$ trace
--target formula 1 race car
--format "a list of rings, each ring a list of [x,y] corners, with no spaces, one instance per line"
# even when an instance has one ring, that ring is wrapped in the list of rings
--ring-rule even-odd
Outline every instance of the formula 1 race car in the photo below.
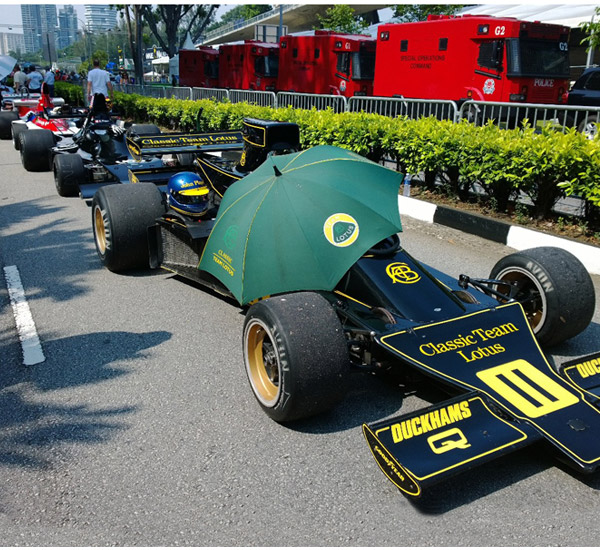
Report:
[[[542,247],[511,254],[499,260],[486,280],[462,275],[457,279],[420,262],[402,248],[398,234],[401,230],[397,196],[403,176],[336,147],[321,146],[280,157],[271,155],[255,170],[226,189],[215,220],[187,216],[151,183],[102,187],[92,199],[93,234],[102,265],[115,272],[148,267],[166,269],[236,300],[247,309],[243,332],[244,363],[251,388],[261,408],[275,421],[285,423],[329,410],[344,398],[349,370],[387,374],[415,373],[446,390],[451,398],[425,409],[363,426],[364,436],[381,471],[407,496],[418,499],[426,488],[451,475],[542,439],[579,471],[593,472],[600,463],[600,353],[552,369],[540,346],[557,344],[582,332],[591,321],[596,304],[592,280],[580,261],[562,249]],[[207,193],[197,181],[190,199]]]
[[[54,177],[58,193],[62,196],[79,196],[89,202],[100,187],[120,183],[153,182],[163,193],[171,176],[185,170],[197,170],[220,197],[228,186],[246,175],[264,161],[268,153],[279,149],[296,150],[300,147],[298,126],[284,123],[244,119],[241,131],[206,132],[202,133],[170,133],[162,134],[156,126],[148,124],[134,124],[126,134],[113,125],[96,123],[88,125],[85,139],[76,137],[75,141],[80,148],[78,156],[67,154],[67,146],[54,148]]]

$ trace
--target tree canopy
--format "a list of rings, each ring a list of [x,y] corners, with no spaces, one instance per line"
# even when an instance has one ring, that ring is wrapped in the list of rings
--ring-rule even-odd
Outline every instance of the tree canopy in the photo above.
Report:
[[[370,25],[366,21],[359,16],[355,15],[355,10],[347,5],[339,4],[325,10],[325,16],[317,15],[319,22],[319,29],[330,30],[343,33],[354,34],[358,34],[366,29]]]
[[[437,5],[432,4],[416,5],[402,4],[393,6],[394,12],[394,17],[400,18],[405,22],[411,22],[426,21],[428,14],[441,15],[453,15],[468,5],[457,5],[453,4]]]

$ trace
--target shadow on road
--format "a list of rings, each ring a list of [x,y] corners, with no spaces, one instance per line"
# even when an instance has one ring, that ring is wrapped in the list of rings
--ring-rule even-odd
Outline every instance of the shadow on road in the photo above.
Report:
[[[19,361],[12,361],[0,370],[0,465],[28,468],[45,468],[51,466],[58,444],[69,442],[91,444],[105,441],[113,432],[127,429],[122,419],[136,410],[135,405],[128,403],[115,407],[97,408],[87,403],[76,402],[86,399],[91,393],[79,392],[51,398],[51,402],[44,397],[50,392],[99,384],[128,374],[129,370],[123,366],[112,366],[113,362],[144,357],[147,350],[162,343],[171,338],[171,333],[163,331],[145,333],[104,332],[47,340],[44,345],[48,360],[32,367],[21,366]],[[8,357],[15,354],[14,344],[0,341],[0,357]]]

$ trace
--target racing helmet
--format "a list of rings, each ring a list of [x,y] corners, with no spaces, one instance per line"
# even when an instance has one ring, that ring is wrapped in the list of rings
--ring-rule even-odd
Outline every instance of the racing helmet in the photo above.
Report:
[[[210,190],[199,175],[193,172],[185,171],[187,172],[180,172],[170,177],[167,186],[167,200],[170,207],[176,211],[194,217],[201,217],[210,209]]]

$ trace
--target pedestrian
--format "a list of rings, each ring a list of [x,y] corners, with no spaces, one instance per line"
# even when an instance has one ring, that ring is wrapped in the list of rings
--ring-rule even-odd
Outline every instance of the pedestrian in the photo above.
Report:
[[[41,93],[41,86],[44,77],[42,75],[37,69],[38,68],[33,67],[33,69],[28,72],[26,85],[31,93]]]
[[[100,63],[98,59],[93,59],[93,69],[88,74],[87,78],[88,86],[87,84],[88,98],[90,101],[95,94],[101,94],[106,98],[110,98],[112,101],[113,95],[113,87],[110,80],[110,76],[108,72],[100,68]]]
[[[15,71],[13,77],[13,85],[15,92],[19,92],[21,88],[25,88],[26,81],[28,76],[21,70],[19,64],[15,65],[15,66]]]
[[[44,81],[48,86],[48,92],[50,96],[50,97],[54,97],[54,90],[55,76],[51,69],[51,67],[46,67],[46,74],[44,77]]]

